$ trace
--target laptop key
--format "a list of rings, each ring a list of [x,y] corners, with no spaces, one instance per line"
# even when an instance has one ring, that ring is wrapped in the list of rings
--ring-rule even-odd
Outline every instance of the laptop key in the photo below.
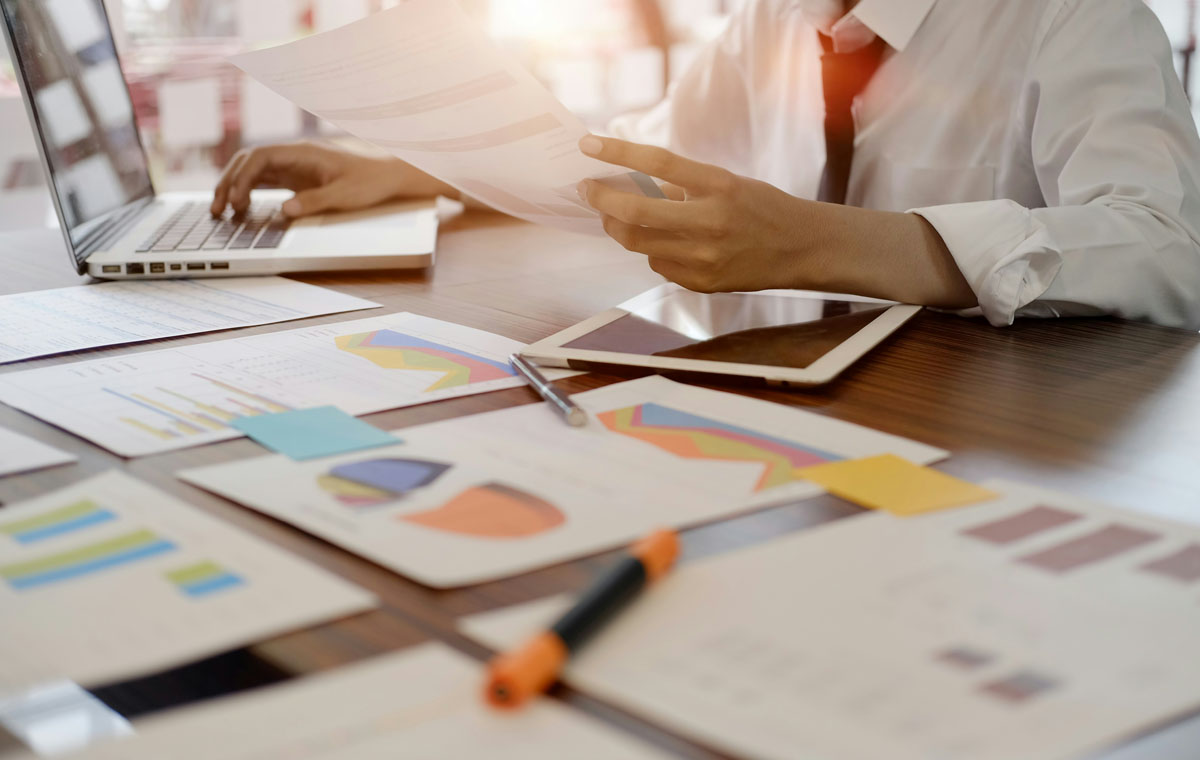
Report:
[[[255,243],[253,247],[256,249],[273,248],[277,248],[290,225],[290,219],[280,216],[272,220],[263,233]]]
[[[230,245],[229,248],[234,249],[246,249],[250,248],[261,230],[261,226],[251,226],[247,225],[238,235]]]

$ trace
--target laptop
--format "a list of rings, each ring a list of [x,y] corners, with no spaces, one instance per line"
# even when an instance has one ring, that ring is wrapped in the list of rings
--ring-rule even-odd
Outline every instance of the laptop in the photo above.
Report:
[[[209,212],[211,193],[155,193],[148,170],[148,161],[137,130],[131,98],[116,55],[112,32],[102,0],[0,0],[6,39],[35,134],[64,237],[77,272],[107,279],[237,276],[320,270],[419,268],[433,264],[438,220],[433,200],[392,204],[362,211],[289,220],[279,208],[292,194],[279,190],[254,191],[247,214],[214,219]]]

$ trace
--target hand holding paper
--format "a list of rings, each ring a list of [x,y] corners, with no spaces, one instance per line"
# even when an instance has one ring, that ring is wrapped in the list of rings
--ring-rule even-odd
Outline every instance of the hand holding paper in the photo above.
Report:
[[[583,155],[576,146],[588,130],[528,72],[514,62],[469,21],[455,3],[441,0],[410,0],[362,21],[286,45],[236,56],[231,60],[256,79],[303,108],[372,143],[476,199],[505,212],[530,221],[582,232],[601,234],[599,215],[579,199],[575,186],[584,178],[605,178],[606,184],[631,192],[644,192],[633,175]]]

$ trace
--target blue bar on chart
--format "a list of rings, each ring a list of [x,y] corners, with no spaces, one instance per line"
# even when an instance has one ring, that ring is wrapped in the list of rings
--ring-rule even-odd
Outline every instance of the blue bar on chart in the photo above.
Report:
[[[7,522],[0,523],[0,534],[9,535],[19,543],[28,544],[80,530],[116,519],[116,515],[91,500],[82,500],[36,516]]]

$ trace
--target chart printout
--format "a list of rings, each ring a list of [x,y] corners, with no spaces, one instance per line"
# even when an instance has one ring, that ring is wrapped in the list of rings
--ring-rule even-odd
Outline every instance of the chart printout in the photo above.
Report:
[[[55,679],[69,679],[87,687],[143,675],[245,645],[278,634],[370,609],[377,603],[370,594],[306,562],[211,517],[119,471],[111,471],[26,502],[9,504],[0,511],[0,609],[4,610],[0,634],[0,695],[10,695]]]
[[[425,584],[438,588],[483,582],[611,548],[663,526],[684,526],[720,518],[748,509],[817,495],[821,489],[795,475],[796,466],[889,452],[926,464],[945,457],[944,451],[848,423],[738,395],[694,387],[653,376],[573,395],[572,399],[592,417],[584,428],[569,427],[543,403],[406,428],[400,434],[405,443],[300,463],[283,456],[268,456],[179,472],[185,480],[297,526]]]
[[[0,296],[0,364],[84,349],[293,320],[313,316],[380,307],[376,303],[281,277],[272,276],[202,280],[180,279],[112,282]]]
[[[652,179],[584,156],[576,146],[588,129],[543,87],[532,75],[501,50],[454,3],[443,0],[407,0],[390,9],[338,29],[273,48],[233,56],[232,63],[295,104],[452,185],[467,194],[501,211],[533,222],[593,234],[602,233],[599,215],[579,199],[576,184],[591,176],[628,192],[662,195]]]
[[[523,385],[507,364],[508,355],[525,347],[521,343],[490,333],[409,313],[389,315],[47,367],[0,375],[0,400],[124,456],[139,456],[241,437],[229,423],[241,417],[329,405],[355,415]],[[549,376],[562,377],[571,373],[559,370]]]
[[[877,512],[847,518],[727,554],[683,565],[640,599],[571,662],[566,681],[618,707],[735,755],[768,758],[813,757],[966,760],[1059,760],[1083,757],[1200,706],[1200,528],[1106,507],[1059,493],[1000,480],[982,484],[1003,496],[976,506],[904,518]],[[492,647],[506,648],[552,621],[570,601],[559,597],[468,618],[463,631]]]
[[[487,707],[479,695],[483,668],[477,662],[439,643],[429,643],[318,674],[134,722],[135,735],[99,743],[82,752],[64,756],[64,760],[365,760],[428,760],[434,758],[488,758],[492,760],[656,760],[666,756],[624,731],[615,730],[573,708],[549,699],[538,699],[518,713],[501,713]]]

